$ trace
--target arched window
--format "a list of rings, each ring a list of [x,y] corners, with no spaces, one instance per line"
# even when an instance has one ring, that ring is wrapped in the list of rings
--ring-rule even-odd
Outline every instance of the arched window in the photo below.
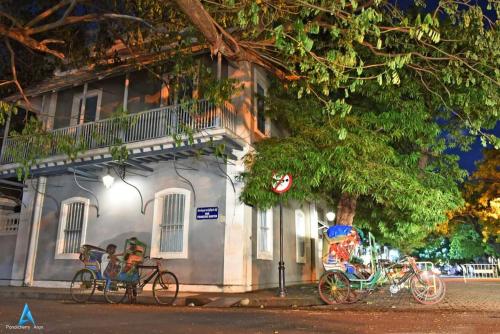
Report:
[[[174,258],[188,258],[188,240],[190,209],[190,191],[179,188],[169,188],[155,194],[153,223],[151,247],[151,257]]]
[[[76,259],[79,255],[81,245],[85,243],[86,232],[90,200],[88,198],[78,197],[74,197],[63,201],[61,204],[61,209],[55,257],[57,259]]]

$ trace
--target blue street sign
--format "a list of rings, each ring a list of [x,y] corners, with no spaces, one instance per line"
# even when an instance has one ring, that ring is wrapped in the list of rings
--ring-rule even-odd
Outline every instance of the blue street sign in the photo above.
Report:
[[[202,208],[197,208],[196,216],[197,220],[214,219],[218,219],[218,207],[200,207]]]

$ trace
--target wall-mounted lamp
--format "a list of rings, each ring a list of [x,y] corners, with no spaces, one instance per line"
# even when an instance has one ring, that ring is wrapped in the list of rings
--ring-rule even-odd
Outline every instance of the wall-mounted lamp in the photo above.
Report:
[[[329,222],[333,222],[334,221],[336,216],[335,213],[330,211],[330,213],[329,211],[326,215],[326,217]]]
[[[108,174],[102,177],[102,181],[104,185],[107,189],[110,189],[114,182],[114,177],[112,177],[112,176]]]

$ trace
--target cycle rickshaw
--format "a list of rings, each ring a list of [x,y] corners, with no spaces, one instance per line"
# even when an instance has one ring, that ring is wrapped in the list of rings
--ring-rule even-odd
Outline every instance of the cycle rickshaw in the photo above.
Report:
[[[324,302],[328,304],[354,303],[375,290],[378,286],[388,283],[391,294],[396,294],[403,288],[409,288],[415,300],[422,304],[437,304],[444,298],[446,290],[445,284],[437,274],[431,271],[421,271],[417,266],[415,259],[411,257],[404,257],[400,262],[392,263],[387,260],[378,259],[374,237],[370,232],[368,236],[370,257],[370,268],[352,265],[350,261],[356,248],[360,245],[361,239],[357,230],[349,226],[341,226],[337,225],[329,228],[323,235],[323,264],[326,272],[321,276],[318,285],[319,295]]]
[[[95,290],[103,291],[105,300],[109,303],[122,303],[127,296],[131,303],[136,302],[136,297],[148,283],[152,282],[152,294],[157,304],[166,305],[172,305],[177,297],[179,286],[178,280],[172,272],[161,269],[160,259],[151,259],[145,256],[146,250],[146,245],[135,238],[126,239],[123,255],[117,256],[107,264],[106,269],[102,265],[103,255],[107,254],[104,249],[90,245],[81,246],[80,260],[84,263],[84,268],[76,272],[70,286],[71,295],[73,300],[79,303],[85,303],[94,295]],[[144,264],[144,260],[154,261],[154,264]]]

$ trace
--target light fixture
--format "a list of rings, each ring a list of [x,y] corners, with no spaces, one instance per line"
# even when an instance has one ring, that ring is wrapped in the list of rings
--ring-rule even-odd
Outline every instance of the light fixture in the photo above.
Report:
[[[102,177],[102,181],[104,185],[107,189],[110,189],[114,182],[114,177],[112,177],[112,176],[108,174]]]
[[[329,222],[333,222],[334,221],[336,216],[335,213],[330,211],[330,213],[329,211],[326,215],[326,217]]]

